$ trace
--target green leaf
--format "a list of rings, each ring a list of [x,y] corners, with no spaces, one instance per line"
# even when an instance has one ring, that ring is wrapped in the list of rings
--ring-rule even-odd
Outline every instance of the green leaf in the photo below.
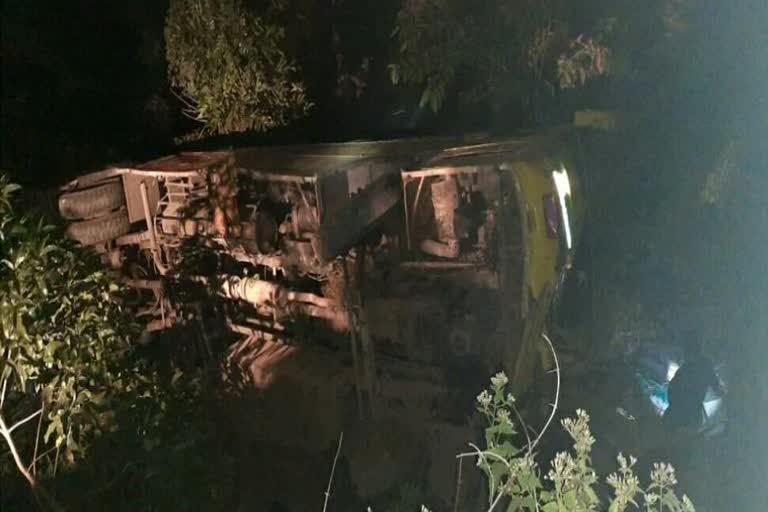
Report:
[[[522,506],[526,508],[530,511],[533,511],[538,509],[536,501],[532,495],[529,495],[524,498],[522,502]]]
[[[511,436],[517,433],[513,424],[504,422],[492,426],[487,428],[486,431],[492,435],[505,436]]]
[[[52,361],[57,349],[63,345],[63,343],[56,340],[52,340],[46,344],[45,349],[45,361],[47,362]]]
[[[16,318],[16,332],[18,333],[19,337],[26,340],[29,339],[29,336],[24,323],[23,317],[21,312],[18,312]]]
[[[176,384],[179,379],[183,376],[183,371],[179,370],[181,369],[176,369],[173,375],[171,380],[171,384],[172,386]]]
[[[54,416],[48,426],[43,437],[44,442],[47,443],[51,435],[60,427],[61,423],[61,418],[58,416]]]
[[[0,311],[0,324],[2,325],[3,335],[6,340],[11,338],[12,332],[12,326],[11,313],[10,308],[3,307]]]
[[[71,432],[67,435],[66,440],[66,447],[68,451],[72,453],[81,451],[81,450],[80,446],[76,443],[73,437]]]
[[[663,494],[661,498],[661,502],[663,503],[665,507],[672,511],[677,510],[680,506],[680,501],[677,497],[672,491],[668,491]]]
[[[576,490],[570,490],[564,494],[563,499],[563,503],[566,510],[572,510],[576,509],[577,503],[577,495]]]
[[[520,474],[518,478],[522,487],[528,489],[538,489],[542,488],[540,480],[536,473],[533,471],[527,471]]]
[[[499,455],[507,459],[509,459],[516,455],[520,453],[520,449],[508,441],[503,441],[496,446],[494,451]]]
[[[599,503],[599,499],[596,493],[592,487],[586,487],[585,492],[587,495],[588,499],[590,503],[595,504]]]
[[[17,184],[12,183],[8,183],[10,184],[5,185],[2,190],[2,195],[7,197],[11,194],[21,190],[21,186]]]

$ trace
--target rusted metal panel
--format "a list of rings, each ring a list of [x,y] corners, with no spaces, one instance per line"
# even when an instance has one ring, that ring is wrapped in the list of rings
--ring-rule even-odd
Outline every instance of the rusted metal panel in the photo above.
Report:
[[[348,198],[340,207],[331,211],[325,210],[320,229],[320,258],[325,261],[329,261],[353,246],[358,242],[369,227],[398,204],[400,197],[399,188],[390,186],[385,179],[379,182],[352,197]],[[324,204],[328,205],[328,198],[324,196]]]
[[[129,220],[132,223],[145,219],[142,200],[141,187],[141,183],[144,182],[146,186],[148,200],[151,214],[155,216],[157,209],[157,205],[160,199],[160,192],[157,178],[149,176],[144,176],[128,173],[122,175]]]
[[[339,217],[339,211],[343,210],[349,198],[347,177],[346,173],[337,172],[332,174],[325,174],[319,182],[319,186],[322,208],[320,213],[321,225]]]

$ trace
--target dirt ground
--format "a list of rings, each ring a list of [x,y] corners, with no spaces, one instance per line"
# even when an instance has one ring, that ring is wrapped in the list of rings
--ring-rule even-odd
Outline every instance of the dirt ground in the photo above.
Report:
[[[255,382],[262,382],[243,390],[225,413],[228,432],[236,456],[238,500],[244,510],[259,504],[259,510],[320,510],[341,433],[343,440],[335,473],[329,510],[365,510],[366,505],[375,510],[391,510],[402,492],[415,484],[416,494],[434,507],[447,507],[454,502],[458,464],[455,455],[466,449],[467,443],[478,439],[480,428],[472,416],[474,398],[484,386],[486,377],[467,365],[428,366],[380,356],[377,361],[377,391],[374,401],[375,415],[365,406],[362,411],[357,407],[351,355],[316,346],[296,347],[275,357],[274,347],[265,344],[248,358],[246,366]],[[471,463],[463,469],[463,495],[474,485]]]

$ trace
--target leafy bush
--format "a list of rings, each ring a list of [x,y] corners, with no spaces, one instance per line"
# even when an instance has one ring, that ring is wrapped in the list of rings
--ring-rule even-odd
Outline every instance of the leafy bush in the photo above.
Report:
[[[437,110],[452,91],[458,92],[461,98],[469,102],[485,102],[497,109],[516,101],[529,102],[540,90],[552,93],[559,88],[580,86],[590,79],[608,72],[608,50],[596,40],[582,36],[569,40],[565,14],[558,2],[544,2],[527,0],[482,2],[476,3],[457,0],[407,0],[398,15],[394,34],[399,48],[396,62],[389,67],[392,82],[416,85],[422,89],[421,105]]]
[[[0,432],[12,456],[0,458],[0,473],[18,470],[38,493],[37,475],[71,464],[85,453],[88,442],[109,426],[108,415],[104,415],[115,394],[127,393],[138,399],[145,394],[146,382],[125,357],[132,328],[131,321],[123,313],[118,299],[120,289],[100,267],[93,257],[76,247],[55,229],[42,220],[21,214],[14,207],[12,195],[18,188],[0,174],[0,366]]]
[[[490,511],[506,500],[506,511],[576,512],[597,510],[599,501],[595,488],[599,478],[591,466],[591,450],[595,440],[590,431],[588,413],[579,409],[575,418],[564,419],[561,424],[573,441],[573,453],[561,452],[551,461],[549,471],[543,477],[535,459],[535,448],[542,434],[522,447],[515,445],[513,441],[517,432],[511,417],[516,414],[514,397],[506,391],[508,381],[506,375],[501,373],[492,378],[490,390],[482,392],[477,398],[478,410],[485,416],[489,425],[485,431],[485,450],[475,447],[475,452],[460,455],[477,457],[479,466],[488,479]],[[638,509],[640,499],[646,511],[694,512],[694,506],[686,496],[678,497],[674,488],[677,483],[674,470],[669,464],[656,463],[650,475],[650,483],[644,488],[632,469],[637,459],[618,454],[618,471],[608,476],[606,481],[614,490],[609,506],[609,512],[622,512],[630,505]]]
[[[250,130],[263,131],[285,125],[294,119],[307,113],[310,105],[306,97],[304,85],[298,77],[298,69],[284,51],[285,30],[277,19],[286,9],[283,0],[264,0],[259,3],[259,16],[246,9],[240,0],[172,0],[166,20],[165,35],[169,76],[172,86],[178,89],[187,106],[186,113],[192,118],[204,124],[205,130],[217,133],[241,132]]]

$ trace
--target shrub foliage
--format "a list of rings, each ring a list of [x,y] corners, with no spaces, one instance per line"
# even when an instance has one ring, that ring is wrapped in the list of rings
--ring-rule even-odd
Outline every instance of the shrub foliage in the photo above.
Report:
[[[582,86],[589,80],[608,73],[609,52],[597,36],[593,38],[580,34],[574,38],[570,35],[563,1],[498,0],[475,3],[458,0],[406,0],[398,15],[394,35],[398,48],[395,61],[390,67],[390,78],[395,83],[411,84],[422,89],[421,105],[438,110],[451,93],[457,93],[461,100],[471,103],[486,103],[497,110],[515,102],[521,102],[531,108],[536,95],[553,94],[560,89]]]
[[[137,397],[142,395],[144,382],[125,358],[132,322],[123,314],[118,297],[121,290],[90,255],[76,247],[42,219],[20,214],[14,206],[13,195],[18,188],[0,174],[0,433],[12,456],[0,458],[0,473],[19,470],[35,491],[38,474],[72,463],[84,454],[88,441],[108,426],[108,416],[104,414],[116,393],[128,392]]]
[[[477,399],[477,407],[489,422],[485,432],[485,450],[477,449],[472,455],[477,457],[479,466],[488,480],[490,509],[494,509],[504,502],[507,511],[582,512],[598,510],[599,500],[595,488],[599,478],[591,465],[591,451],[595,440],[590,431],[588,413],[578,409],[575,418],[564,419],[561,424],[573,441],[573,452],[559,452],[550,463],[550,469],[543,475],[535,459],[536,444],[540,436],[521,447],[514,442],[517,431],[512,419],[516,415],[514,397],[506,391],[508,381],[506,375],[501,373],[492,378],[490,390],[482,392]],[[695,508],[687,496],[678,497],[675,491],[676,479],[674,468],[664,463],[654,464],[649,484],[643,488],[633,469],[637,459],[618,454],[618,470],[607,477],[606,481],[613,490],[608,510],[612,512],[621,512],[631,507],[650,511],[693,512]]]
[[[310,105],[296,65],[284,50],[285,30],[279,19],[286,7],[284,0],[265,0],[258,2],[258,9],[247,9],[240,0],[172,0],[166,20],[165,35],[169,77],[173,87],[177,89],[186,106],[186,114],[203,124],[205,131],[216,133],[263,131],[282,126],[308,112]]]

